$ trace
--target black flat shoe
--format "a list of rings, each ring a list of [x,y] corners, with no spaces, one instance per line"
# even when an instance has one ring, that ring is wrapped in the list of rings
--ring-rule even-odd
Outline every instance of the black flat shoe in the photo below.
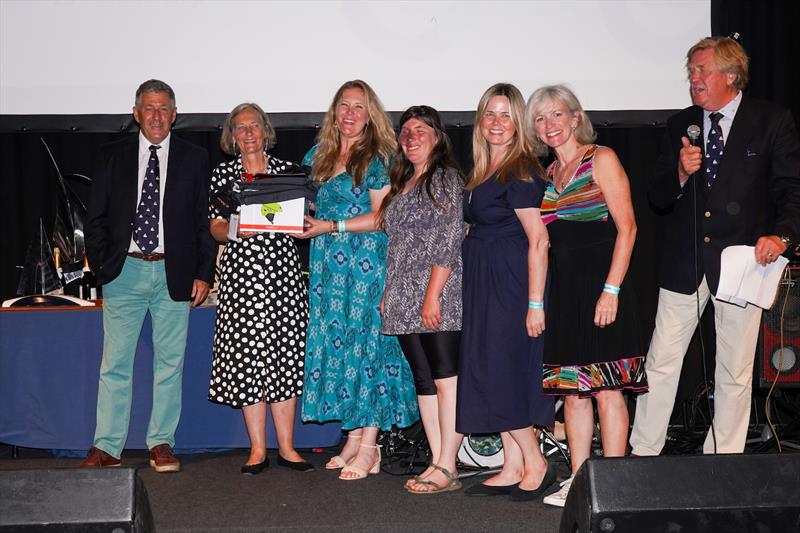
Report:
[[[259,474],[269,466],[269,458],[267,457],[261,462],[256,464],[248,465],[243,465],[241,468],[241,473],[247,475],[255,475]]]
[[[463,492],[468,496],[480,497],[483,496],[494,496],[509,495],[519,485],[517,484],[498,486],[492,486],[481,483],[477,483],[468,488]]]
[[[299,461],[295,462],[284,459],[282,456],[278,455],[277,462],[279,466],[287,467],[295,471],[303,472],[314,471],[315,467],[311,463],[304,461]]]
[[[530,490],[521,489],[518,485],[510,494],[510,499],[513,501],[529,501],[540,497],[556,482],[556,473],[554,465],[548,462],[547,470],[543,479],[538,488]]]

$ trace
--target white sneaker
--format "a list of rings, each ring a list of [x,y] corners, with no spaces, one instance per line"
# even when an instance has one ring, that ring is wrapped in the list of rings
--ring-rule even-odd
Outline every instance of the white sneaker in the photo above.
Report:
[[[574,477],[572,476],[560,484],[561,489],[547,496],[543,499],[543,503],[549,505],[561,507],[565,507],[565,502],[571,486]]]

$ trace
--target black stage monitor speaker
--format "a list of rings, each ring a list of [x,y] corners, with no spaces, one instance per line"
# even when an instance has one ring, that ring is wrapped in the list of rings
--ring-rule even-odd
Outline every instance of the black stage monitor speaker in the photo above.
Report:
[[[113,468],[109,469],[12,470],[0,472],[0,532],[30,533],[39,532],[124,533],[149,533],[155,530],[145,487],[134,469]]]
[[[770,454],[766,455],[725,455],[590,459],[581,467],[571,486],[562,515],[560,533],[678,533],[800,533],[800,454]]]

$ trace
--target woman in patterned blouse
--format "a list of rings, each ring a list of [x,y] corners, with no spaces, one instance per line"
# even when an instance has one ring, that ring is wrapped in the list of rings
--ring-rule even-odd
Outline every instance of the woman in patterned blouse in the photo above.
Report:
[[[450,144],[437,111],[429,106],[414,106],[405,111],[400,120],[399,149],[390,171],[391,188],[382,205],[378,216],[389,239],[387,255],[387,276],[382,303],[383,333],[397,337],[413,372],[421,418],[432,453],[432,463],[422,474],[406,483],[406,490],[416,494],[458,490],[462,483],[457,479],[456,455],[463,436],[455,431],[456,392],[462,309],[461,296],[462,271],[461,244],[467,227],[463,221],[462,200],[464,180],[453,159]]]

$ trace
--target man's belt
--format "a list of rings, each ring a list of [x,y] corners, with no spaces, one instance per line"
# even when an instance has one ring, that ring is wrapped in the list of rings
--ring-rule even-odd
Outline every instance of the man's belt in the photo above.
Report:
[[[158,253],[146,254],[138,252],[128,252],[127,256],[132,257],[146,261],[159,261],[164,259],[164,253]]]

